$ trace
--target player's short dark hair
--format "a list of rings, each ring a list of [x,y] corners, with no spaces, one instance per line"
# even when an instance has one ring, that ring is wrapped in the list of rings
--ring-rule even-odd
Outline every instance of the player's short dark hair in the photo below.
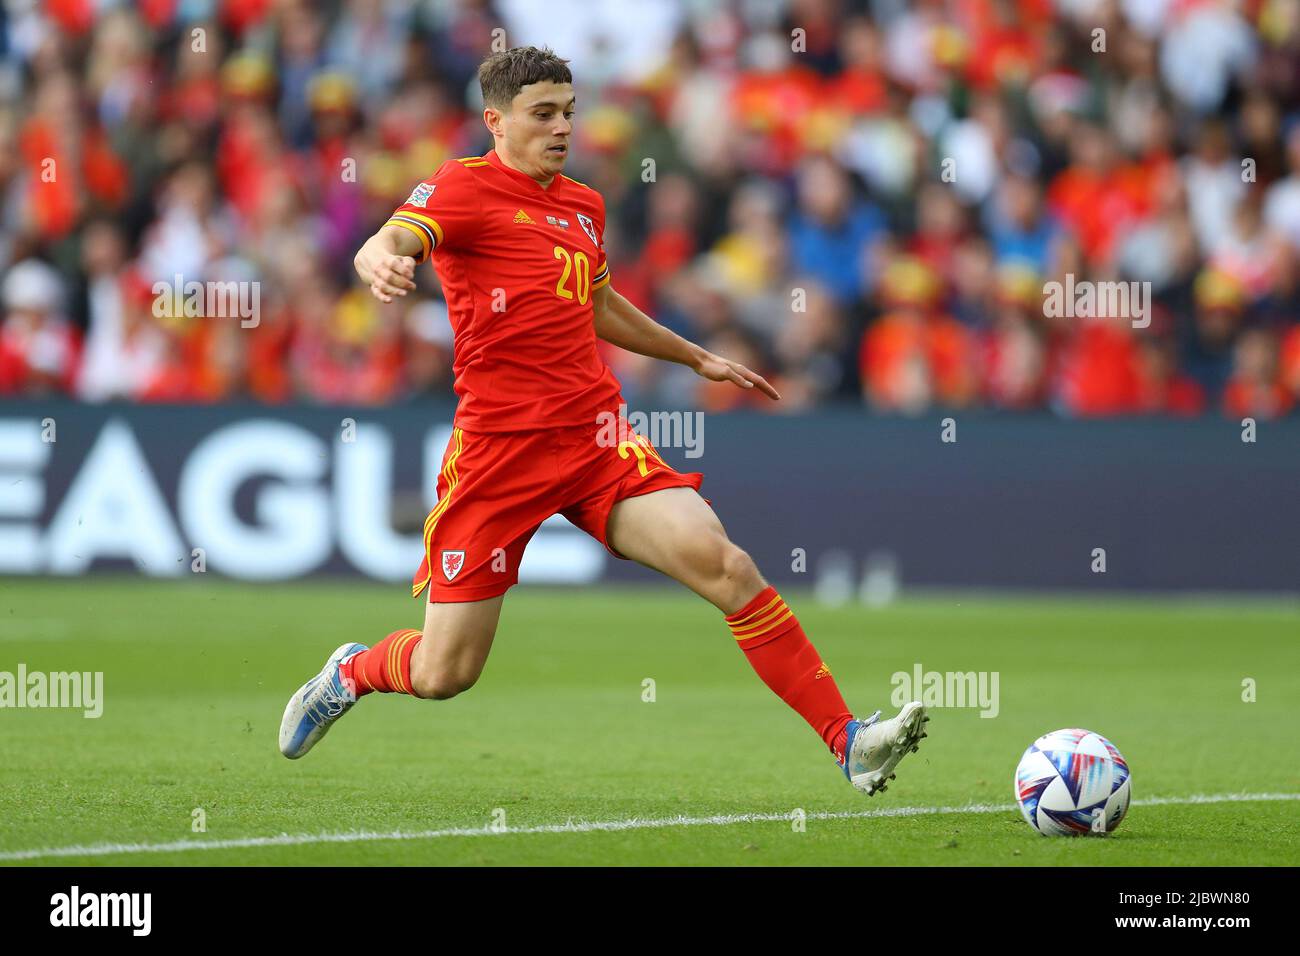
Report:
[[[514,48],[493,54],[484,60],[479,67],[478,76],[485,106],[506,111],[524,86],[546,81],[562,84],[572,83],[572,75],[566,60],[559,57],[548,47],[540,49],[532,46]]]

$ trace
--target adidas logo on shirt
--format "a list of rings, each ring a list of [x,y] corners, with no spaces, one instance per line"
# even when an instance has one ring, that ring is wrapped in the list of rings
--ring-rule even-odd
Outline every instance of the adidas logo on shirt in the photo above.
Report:
[[[519,209],[515,215],[513,221],[516,223],[534,224],[534,220],[523,210]]]

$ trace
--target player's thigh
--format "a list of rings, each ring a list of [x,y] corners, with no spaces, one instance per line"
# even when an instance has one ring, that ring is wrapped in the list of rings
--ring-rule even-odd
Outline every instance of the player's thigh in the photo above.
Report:
[[[505,594],[482,600],[467,602],[427,603],[422,639],[412,656],[411,665],[412,686],[418,696],[439,699],[455,696],[472,686],[480,676],[490,652]]]
[[[611,509],[606,531],[610,546],[617,552],[674,578],[728,612],[742,606],[763,584],[761,577],[747,554],[730,541],[716,513],[693,488],[665,489],[621,500]]]

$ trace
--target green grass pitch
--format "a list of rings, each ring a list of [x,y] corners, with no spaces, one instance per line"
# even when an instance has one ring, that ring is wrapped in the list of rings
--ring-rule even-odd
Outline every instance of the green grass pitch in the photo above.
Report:
[[[869,799],[852,790],[812,731],[756,679],[714,609],[688,593],[665,589],[513,590],[483,678],[468,694],[444,703],[376,695],[363,700],[306,759],[288,762],[276,750],[277,725],[287,696],[346,639],[371,643],[396,627],[419,626],[421,607],[396,587],[330,582],[277,586],[100,578],[86,581],[0,580],[0,671],[104,671],[105,707],[99,720],[68,710],[0,710],[0,861],[6,865],[514,864],[1293,865],[1300,861],[1295,794],[1300,793],[1300,608],[1287,602],[1202,603],[1179,600],[910,597],[886,609],[820,607],[799,591],[786,595],[858,713],[890,708],[891,674],[912,669],[999,672],[1000,713],[990,720],[973,709],[936,709],[920,752],[906,757],[887,793]],[[1107,735],[1133,768],[1135,805],[1119,830],[1107,839],[1047,839],[1032,832],[1012,806],[1011,775],[1024,748],[1041,732],[1078,725]],[[1193,803],[1180,798],[1233,793],[1291,798]],[[1257,681],[1257,701],[1241,700],[1245,678]],[[646,679],[654,680],[654,702],[643,700]],[[207,830],[194,832],[195,810],[202,811]],[[790,820],[797,808],[807,816],[802,830]],[[199,848],[157,850],[189,840]]]

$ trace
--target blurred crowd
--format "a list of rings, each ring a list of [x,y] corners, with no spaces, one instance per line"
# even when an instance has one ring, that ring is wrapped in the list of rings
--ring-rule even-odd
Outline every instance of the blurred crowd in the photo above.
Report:
[[[631,403],[795,411],[845,400],[912,415],[933,408],[1048,409],[1062,415],[1287,415],[1300,395],[1300,0],[334,0],[11,0],[0,17],[0,397],[66,394],[89,401],[393,403],[451,394],[451,333],[433,269],[420,268],[420,294],[382,306],[354,279],[354,251],[441,161],[489,150],[475,68],[500,43],[548,45],[572,61],[578,102],[570,175],[605,194],[613,286],[662,323],[769,376],[786,397],[780,405],[611,348],[608,355]],[[1044,287],[1065,281],[1151,283],[1147,321],[1047,315]],[[155,282],[258,282],[257,325],[158,304]]]

